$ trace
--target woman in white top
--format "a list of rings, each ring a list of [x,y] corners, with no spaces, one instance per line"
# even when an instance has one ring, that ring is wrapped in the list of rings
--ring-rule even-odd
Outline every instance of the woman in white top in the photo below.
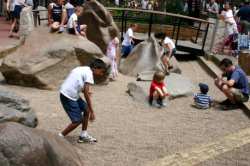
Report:
[[[238,31],[236,21],[235,21],[232,10],[230,8],[229,2],[226,2],[224,5],[224,9],[219,16],[219,18],[223,20],[225,23],[224,37],[223,38],[221,42],[220,40],[217,44],[216,42],[215,48],[213,48],[213,53],[224,53],[228,54],[229,53],[233,53],[232,44],[232,43],[234,39],[236,35],[237,37]],[[224,51],[225,46],[230,46],[230,51],[228,52],[224,52],[225,50]]]

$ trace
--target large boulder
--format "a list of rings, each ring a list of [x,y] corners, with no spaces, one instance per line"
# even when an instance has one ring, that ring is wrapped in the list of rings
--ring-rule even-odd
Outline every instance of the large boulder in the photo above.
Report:
[[[35,113],[31,108],[29,104],[29,101],[18,96],[13,93],[8,92],[6,91],[2,91],[1,89],[0,94],[0,123],[1,123],[9,121],[16,122],[20,123],[29,127],[36,127],[38,123],[38,121]]]
[[[7,123],[0,124],[0,165],[3,166],[21,166],[19,165],[26,166],[84,166],[79,156],[76,152],[76,149],[69,143],[62,138],[44,131],[28,128],[24,126],[18,124],[18,123],[9,122]]]
[[[138,44],[132,51],[127,58],[120,63],[120,67],[119,68],[120,72],[126,75],[133,76],[138,76],[138,74],[143,74],[144,72],[149,73],[153,73],[157,70],[162,71],[164,72],[165,70],[161,60],[161,48],[158,42],[155,38],[151,36],[151,37],[144,41]],[[172,71],[176,73],[181,73],[181,71],[178,67],[178,63],[174,57],[171,58],[171,63],[173,67]]]
[[[164,81],[168,92],[171,96],[170,98],[173,99],[180,97],[186,97],[192,95],[195,89],[195,87],[191,80],[181,74],[171,73],[172,74],[166,76]],[[135,82],[132,82],[128,83],[127,88],[128,88],[127,93],[134,99],[132,100],[140,103],[144,103],[147,102],[151,82],[147,81],[139,81]]]
[[[109,11],[100,3],[95,0],[90,0],[92,1],[86,1],[83,6],[84,10],[82,14],[79,19],[79,23],[81,24],[85,24],[88,26],[87,29],[87,38],[91,41],[98,45],[101,49],[103,53],[106,53],[106,49],[108,44],[111,39],[111,35],[109,29],[111,28],[116,30],[116,35],[118,36],[119,35],[119,31]]]
[[[99,47],[85,38],[67,34],[57,34],[49,33],[49,29],[46,27],[39,27],[34,30],[26,39],[24,45],[20,46],[17,50],[4,58],[1,66],[0,70],[8,83],[11,84],[36,87],[43,89],[49,89],[53,88],[58,87],[61,82],[70,71],[75,67],[81,65],[88,65],[94,58],[99,58],[107,62],[107,66],[109,65],[106,57],[99,48]],[[95,81],[105,80],[107,76]]]

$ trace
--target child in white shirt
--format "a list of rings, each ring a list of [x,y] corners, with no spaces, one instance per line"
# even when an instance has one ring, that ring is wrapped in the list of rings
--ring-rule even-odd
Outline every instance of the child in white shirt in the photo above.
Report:
[[[86,35],[86,33],[87,25],[83,24],[84,25],[79,25],[78,22],[78,18],[81,14],[83,12],[83,8],[79,6],[75,8],[75,13],[72,14],[69,19],[67,25],[68,31],[70,34],[74,34],[80,36],[80,35],[85,37]]]

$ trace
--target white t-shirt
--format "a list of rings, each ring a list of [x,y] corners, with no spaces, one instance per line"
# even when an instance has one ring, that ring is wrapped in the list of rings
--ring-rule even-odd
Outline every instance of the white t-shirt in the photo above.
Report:
[[[68,9],[74,9],[74,7],[71,3],[67,2],[65,5],[65,8]]]
[[[226,23],[225,31],[225,33],[224,31],[226,38],[229,34],[230,35],[234,33],[238,33],[237,26],[237,25],[234,18],[232,10],[227,10],[229,11],[222,11],[221,15],[224,17],[225,25]]]
[[[81,66],[73,69],[63,83],[60,89],[60,93],[61,93],[68,98],[75,101],[79,99],[80,95],[80,93],[82,90],[86,82],[87,83],[94,84],[93,73],[89,66]]]
[[[141,1],[142,7],[142,9],[147,9],[148,0],[147,2],[147,0],[143,0]]]
[[[129,28],[126,33],[124,37],[124,39],[122,43],[123,46],[127,46],[131,45],[132,40],[131,37],[133,37],[133,32],[132,28]]]
[[[72,28],[75,26],[73,26],[75,21],[76,23],[78,19],[78,18],[76,14],[74,12],[70,17],[68,21],[67,26],[68,28]]]
[[[169,37],[165,37],[164,42],[164,44],[170,44],[173,49],[175,48],[175,44],[174,43]]]
[[[25,4],[25,0],[15,0],[15,5],[20,5],[21,6]]]

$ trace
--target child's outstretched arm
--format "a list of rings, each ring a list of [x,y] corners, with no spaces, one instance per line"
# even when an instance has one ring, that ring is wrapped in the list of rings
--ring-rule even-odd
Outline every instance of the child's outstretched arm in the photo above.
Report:
[[[92,102],[90,96],[91,94],[89,90],[90,89],[90,85],[89,83],[85,83],[83,89],[84,90],[82,90],[86,100],[88,107],[89,114],[89,118],[91,121],[95,120],[95,116],[92,106]]]

